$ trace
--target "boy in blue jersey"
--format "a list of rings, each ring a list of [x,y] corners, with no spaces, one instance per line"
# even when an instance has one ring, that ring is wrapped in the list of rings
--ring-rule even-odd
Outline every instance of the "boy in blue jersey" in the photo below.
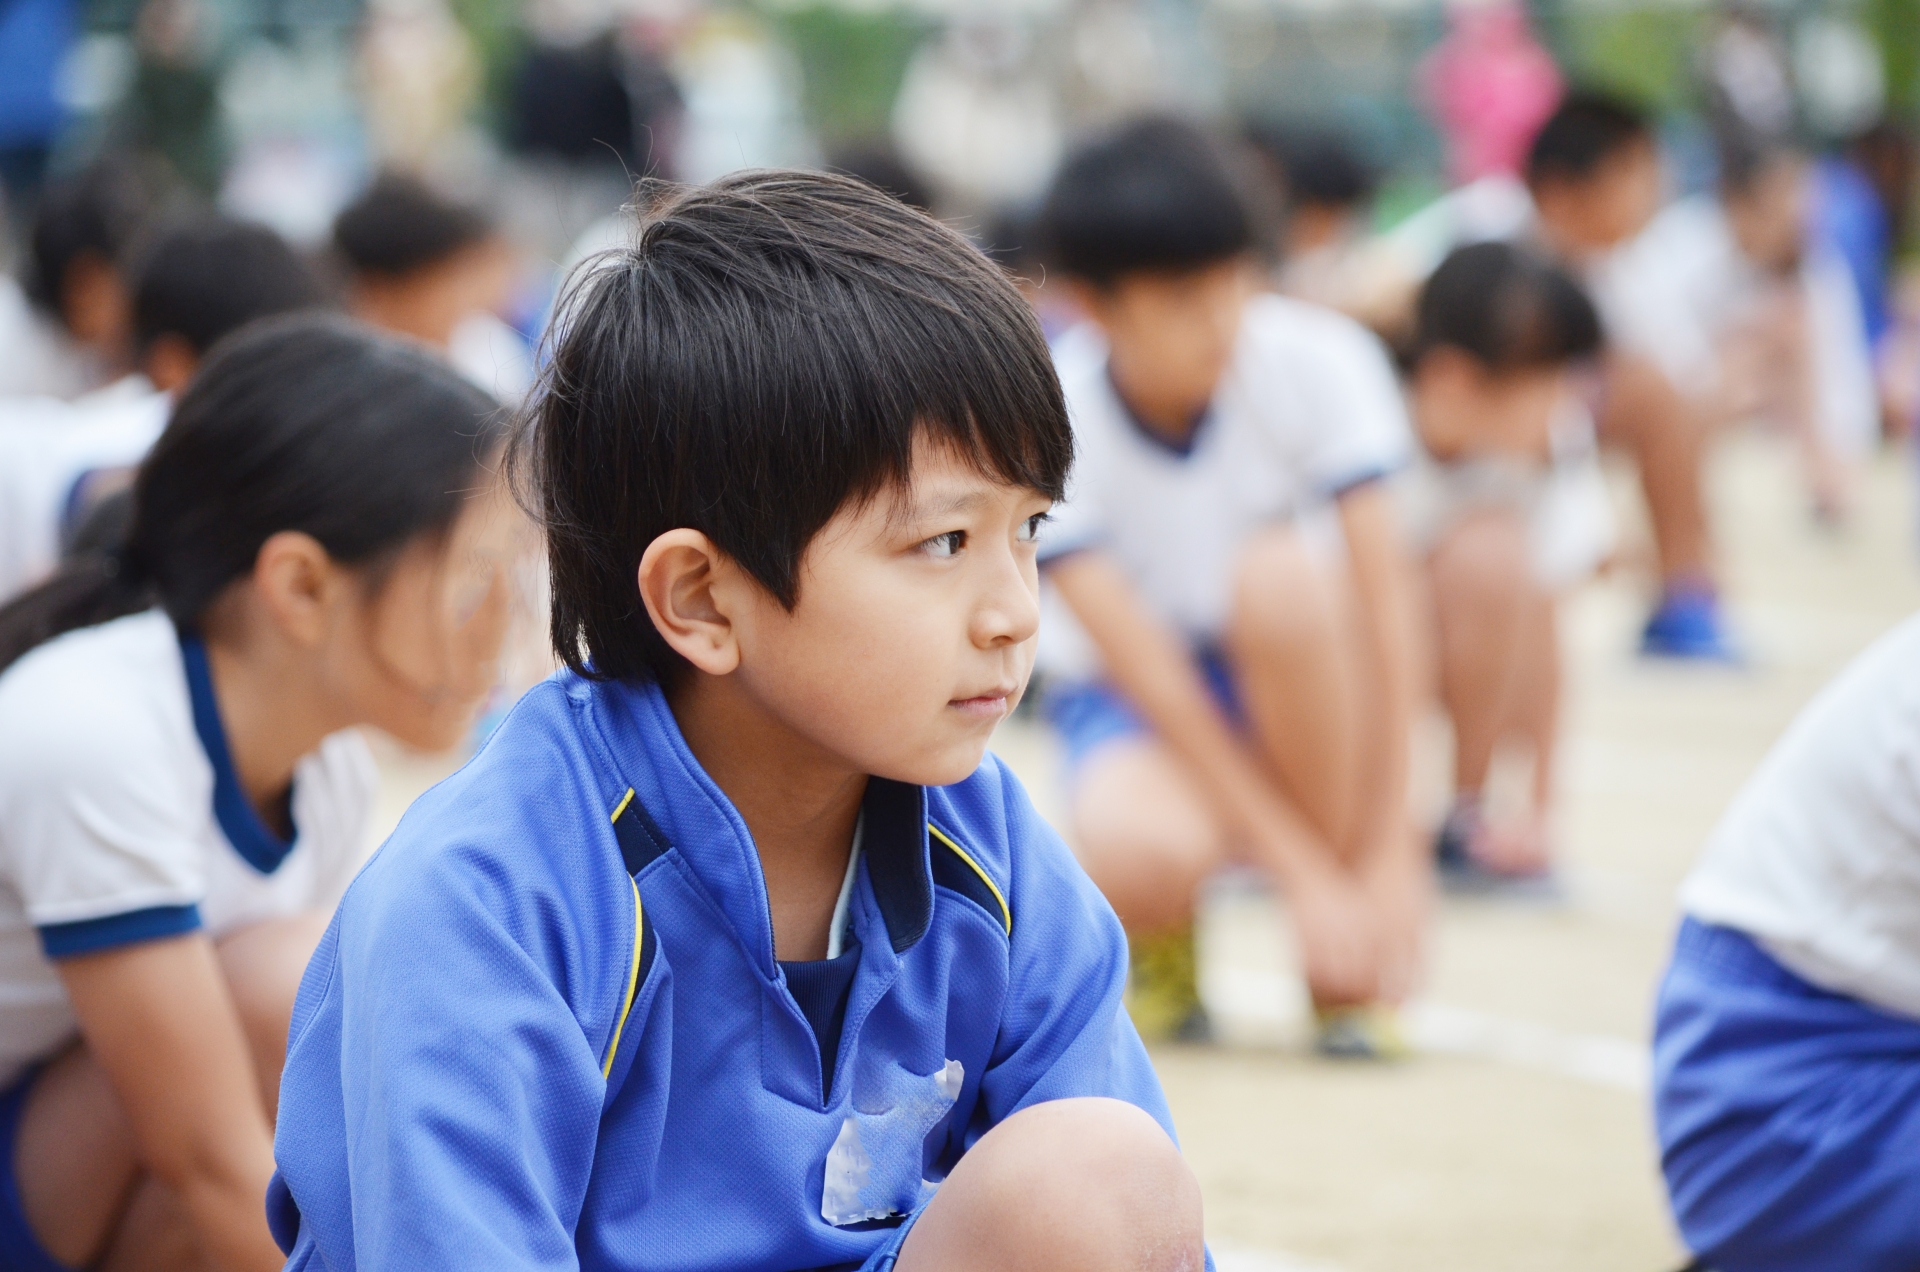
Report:
[[[1007,280],[957,235],[858,181],[767,171],[657,198],[630,245],[589,263],[562,307],[553,361],[516,455],[550,537],[554,640],[569,669],[529,693],[466,769],[422,798],[350,890],[307,975],[291,1029],[269,1214],[294,1268],[815,1269],[1194,1269],[1203,1265],[1199,1198],[1146,1054],[1120,1005],[1127,949],[1112,912],[985,743],[1025,688],[1038,620],[1035,533],[1064,484],[1073,444],[1041,331]]]

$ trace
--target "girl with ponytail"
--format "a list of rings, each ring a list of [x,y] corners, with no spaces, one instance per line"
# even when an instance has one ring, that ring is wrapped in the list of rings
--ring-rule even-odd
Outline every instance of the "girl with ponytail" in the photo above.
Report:
[[[80,551],[49,581],[0,610],[0,1270],[188,1266],[254,1271],[282,1265],[263,1214],[279,1073],[297,980],[336,902],[360,863],[376,777],[356,726],[372,725],[417,748],[442,749],[461,739],[495,679],[518,523],[492,472],[500,423],[493,403],[428,353],[335,317],[274,318],[236,334],[210,355],[137,477],[122,539]]]

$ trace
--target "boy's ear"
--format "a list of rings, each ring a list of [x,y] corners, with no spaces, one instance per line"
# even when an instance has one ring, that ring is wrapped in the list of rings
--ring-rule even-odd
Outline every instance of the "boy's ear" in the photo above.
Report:
[[[1066,275],[1059,278],[1056,282],[1066,293],[1072,304],[1083,314],[1104,325],[1112,311],[1112,289],[1100,287],[1085,279],[1076,276]],[[1051,279],[1049,285],[1056,285]]]
[[[643,554],[637,573],[639,591],[652,623],[668,645],[696,668],[710,675],[727,675],[739,666],[740,656],[736,630],[722,598],[724,579],[736,568],[706,535],[688,528],[676,528],[656,537]]]

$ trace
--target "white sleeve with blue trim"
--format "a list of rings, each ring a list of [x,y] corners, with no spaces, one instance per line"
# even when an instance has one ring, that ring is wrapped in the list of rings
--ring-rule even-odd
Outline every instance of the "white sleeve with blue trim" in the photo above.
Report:
[[[1379,339],[1360,324],[1336,312],[1278,296],[1262,296],[1248,306],[1246,335],[1262,375],[1271,376],[1272,395],[1290,405],[1278,423],[1305,486],[1323,496],[1336,497],[1355,487],[1399,471],[1414,454],[1413,434],[1396,374]]]
[[[17,664],[0,694],[0,843],[7,875],[51,958],[65,957],[197,929],[207,881],[204,827],[208,814],[212,776],[185,719],[185,702],[157,701],[163,692],[182,696],[177,683],[133,687],[117,667],[61,667],[68,649],[46,648],[44,658]],[[128,694],[154,695],[155,701],[127,701]]]

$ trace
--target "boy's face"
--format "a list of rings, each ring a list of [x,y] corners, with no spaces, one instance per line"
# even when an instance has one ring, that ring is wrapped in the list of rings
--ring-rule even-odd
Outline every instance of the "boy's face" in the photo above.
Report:
[[[797,604],[790,612],[759,585],[727,584],[742,689],[791,731],[852,770],[921,785],[945,785],[961,780],[977,769],[992,731],[1019,701],[1031,672],[1038,621],[1038,580],[1034,534],[1051,501],[1037,491],[1000,484],[945,447],[917,441],[910,489],[843,508],[816,536],[801,559]]]
[[[1190,425],[1206,407],[1231,361],[1245,306],[1259,284],[1252,260],[1240,256],[1192,270],[1143,272],[1124,276],[1107,288],[1078,287],[1084,308],[1108,338],[1112,376],[1131,406],[1155,425],[1163,419]]]
[[[1608,156],[1584,179],[1553,178],[1535,184],[1532,191],[1544,229],[1556,248],[1570,256],[1581,257],[1607,252],[1638,235],[1659,209],[1664,192],[1658,151],[1651,139],[1642,139],[1622,146]]]
[[[1794,157],[1779,159],[1769,165],[1743,190],[1725,195],[1723,200],[1729,228],[1742,252],[1763,269],[1776,274],[1787,274],[1798,268],[1803,249],[1807,219],[1808,184],[1805,163]]]
[[[1466,351],[1443,345],[1424,356],[1412,375],[1412,412],[1424,447],[1437,458],[1446,461],[1479,455],[1504,455],[1544,461],[1550,457],[1551,429],[1556,413],[1573,388],[1570,368],[1557,364],[1495,372]]]

